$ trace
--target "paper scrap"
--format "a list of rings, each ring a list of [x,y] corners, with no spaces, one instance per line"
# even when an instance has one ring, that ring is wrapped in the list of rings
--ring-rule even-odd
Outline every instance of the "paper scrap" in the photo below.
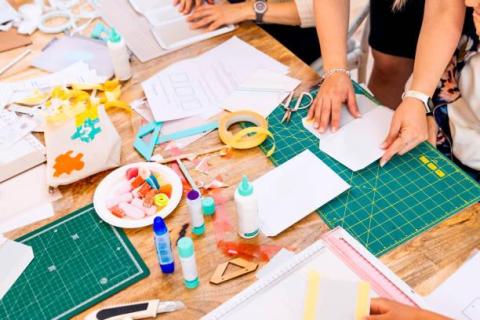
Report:
[[[55,200],[59,195],[50,195],[46,179],[47,175],[46,170],[46,165],[41,165],[34,168],[1,183],[0,184],[0,233],[4,233],[17,228],[51,217],[54,213],[51,201]]]
[[[468,260],[451,276],[434,291],[430,295],[425,298],[430,309],[450,318],[460,320],[473,320],[480,319],[480,278],[479,274],[480,266],[480,253],[478,252]]]
[[[260,229],[267,236],[275,236],[291,226],[345,191],[351,187],[308,149],[254,181],[253,186],[258,198],[260,222]]]
[[[304,320],[318,320],[325,319],[348,320],[362,320],[370,314],[370,284],[364,281],[351,281],[332,279],[312,270],[308,272],[307,291],[305,301]]]
[[[249,110],[254,111],[266,117],[288,96],[290,92],[295,90],[301,82],[298,80],[277,72],[263,69],[260,69],[255,72],[243,82],[222,102],[222,107],[227,110],[232,112],[242,110]]]
[[[219,111],[224,100],[246,79],[254,72],[259,69],[265,69],[285,74],[289,71],[287,67],[236,37],[232,37],[231,39],[193,59],[189,59],[178,62],[168,67],[141,84],[151,107],[156,121],[168,121],[205,113]]]

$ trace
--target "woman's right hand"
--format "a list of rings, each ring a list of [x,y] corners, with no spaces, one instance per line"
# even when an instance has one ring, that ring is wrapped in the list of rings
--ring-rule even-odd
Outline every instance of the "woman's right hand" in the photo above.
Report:
[[[330,125],[333,133],[339,128],[342,105],[345,103],[350,113],[356,118],[361,116],[357,106],[353,85],[348,75],[343,72],[336,72],[327,77],[322,84],[315,100],[309,111],[307,118],[309,120],[313,120],[313,125],[320,133],[324,133]]]

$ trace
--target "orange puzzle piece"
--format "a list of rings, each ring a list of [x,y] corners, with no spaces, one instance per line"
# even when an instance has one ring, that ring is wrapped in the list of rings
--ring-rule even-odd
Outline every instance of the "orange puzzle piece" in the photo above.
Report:
[[[55,170],[54,177],[58,177],[63,174],[70,174],[74,170],[82,170],[85,164],[82,160],[83,154],[79,153],[74,157],[70,156],[74,151],[70,150],[65,153],[58,156],[55,160],[55,164],[53,167]]]

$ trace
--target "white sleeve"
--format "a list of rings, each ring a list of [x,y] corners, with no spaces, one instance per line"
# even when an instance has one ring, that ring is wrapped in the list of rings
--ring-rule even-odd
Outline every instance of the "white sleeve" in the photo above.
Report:
[[[313,2],[315,0],[295,0],[301,23],[300,25],[302,28],[313,27],[315,26],[315,17],[314,13]]]

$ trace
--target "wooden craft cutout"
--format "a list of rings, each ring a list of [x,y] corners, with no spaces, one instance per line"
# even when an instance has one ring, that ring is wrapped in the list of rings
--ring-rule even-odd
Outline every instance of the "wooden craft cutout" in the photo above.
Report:
[[[258,263],[250,262],[244,259],[240,258],[235,258],[219,265],[216,269],[211,278],[209,283],[216,284],[220,284],[242,276],[246,274],[250,273],[254,271],[258,268]],[[225,274],[230,264],[231,265],[241,268],[240,270],[233,271]]]

